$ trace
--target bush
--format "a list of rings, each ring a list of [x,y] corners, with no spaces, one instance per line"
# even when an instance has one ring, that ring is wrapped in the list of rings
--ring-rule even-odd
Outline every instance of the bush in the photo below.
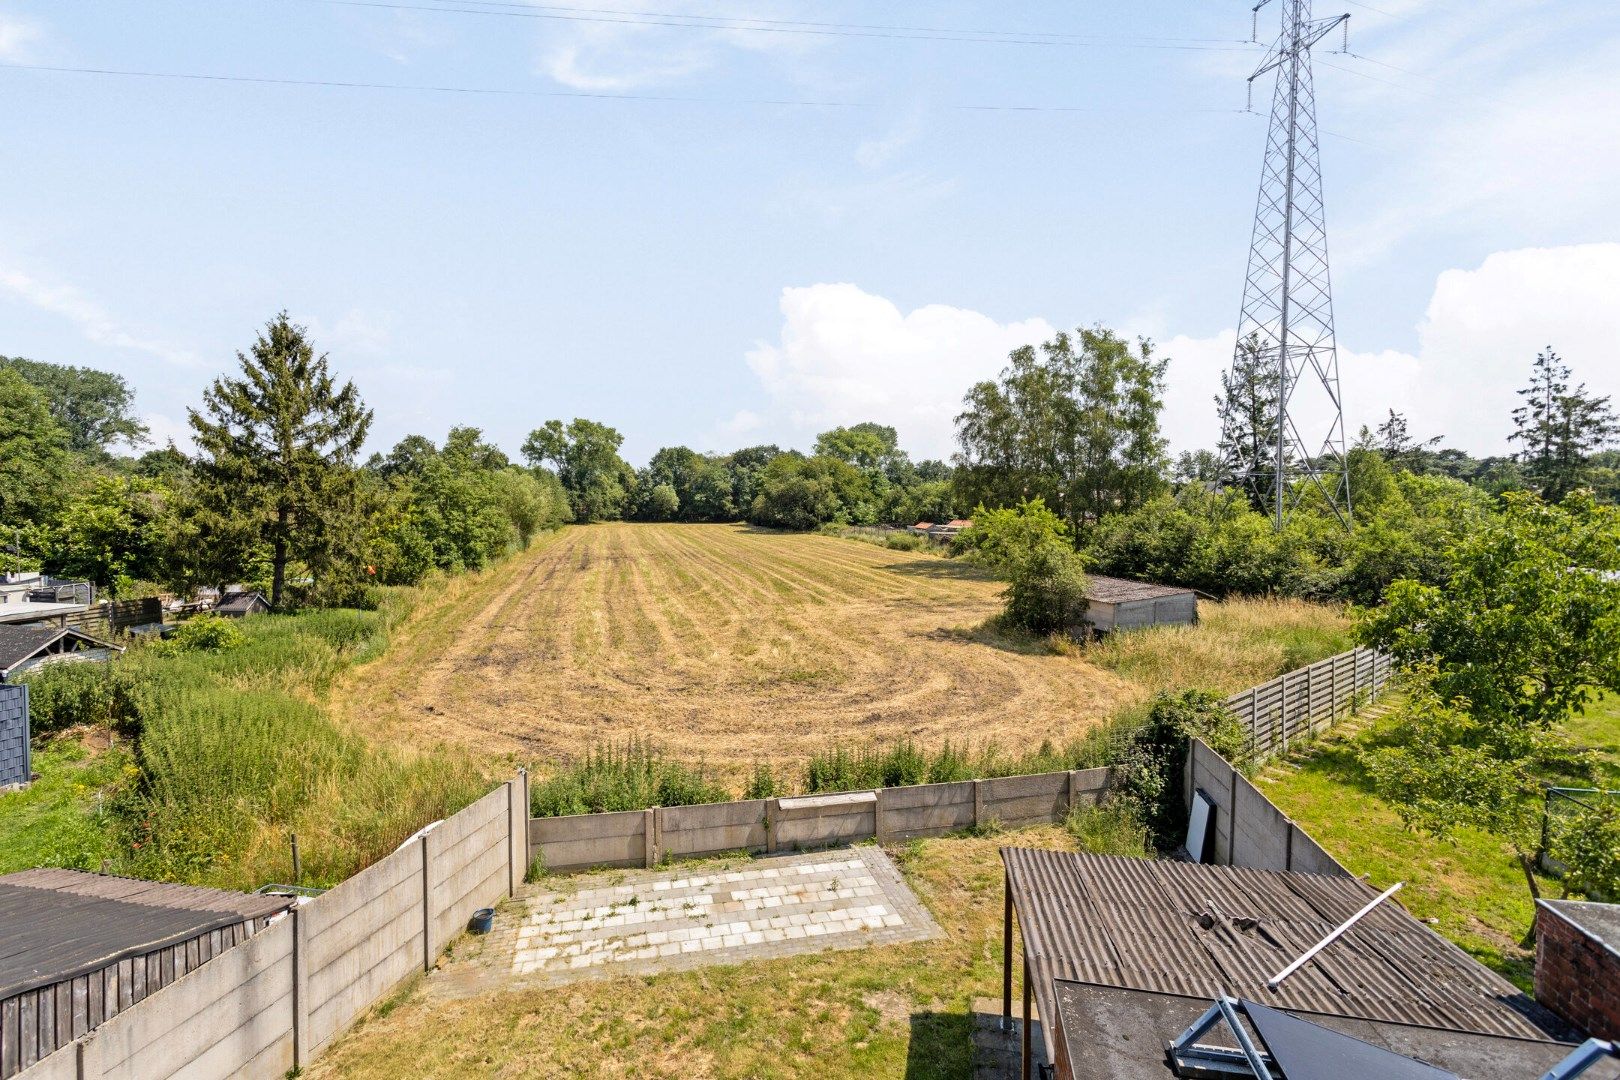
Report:
[[[206,614],[196,616],[179,624],[165,643],[166,647],[179,651],[201,651],[216,652],[240,647],[245,641],[245,634],[234,621],[218,615]]]
[[[532,788],[531,806],[534,816],[558,816],[643,809],[655,806],[678,806],[727,801],[731,794],[702,769],[666,758],[655,746],[634,738],[620,747],[605,745],[588,751],[583,759]]]
[[[1560,834],[1561,842],[1555,845],[1555,854],[1565,865],[1564,887],[1566,894],[1581,894],[1595,900],[1614,902],[1620,899],[1620,803],[1611,801],[1580,811]]]
[[[1085,610],[1083,561],[1073,548],[1065,525],[1038,497],[1011,509],[988,510],[981,505],[974,512],[974,525],[957,536],[956,548],[972,561],[990,569],[1009,583],[1003,594],[1006,605],[1003,618],[1007,625],[1036,634],[1061,633],[1078,624]]]
[[[1219,698],[1205,691],[1191,690],[1178,694],[1160,693],[1152,700],[1145,722],[1133,732],[1116,765],[1119,770],[1115,787],[1121,798],[1135,800],[1153,843],[1163,850],[1178,846],[1185,821],[1185,790],[1183,776],[1190,738],[1199,738],[1235,766],[1245,770],[1251,763],[1248,734]]]
[[[106,663],[58,663],[34,669],[19,680],[29,687],[30,727],[33,736],[46,735],[79,725],[95,725],[131,734],[135,726],[135,713],[130,696],[131,682],[118,662]]]

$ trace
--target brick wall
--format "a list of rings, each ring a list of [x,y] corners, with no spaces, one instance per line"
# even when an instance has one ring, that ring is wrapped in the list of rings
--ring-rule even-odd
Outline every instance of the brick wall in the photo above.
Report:
[[[1536,925],[1537,947],[1534,986],[1537,1001],[1592,1037],[1613,1040],[1620,1036],[1620,958],[1620,954],[1581,927],[1582,909],[1610,906],[1562,901],[1539,901],[1537,908]]]

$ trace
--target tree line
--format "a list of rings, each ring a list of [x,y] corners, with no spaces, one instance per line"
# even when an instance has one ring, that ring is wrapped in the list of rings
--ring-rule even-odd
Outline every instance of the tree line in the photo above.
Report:
[[[145,439],[127,383],[115,373],[0,357],[0,514],[11,563],[96,582],[119,596],[156,586],[182,593],[238,581],[262,588],[276,605],[362,603],[367,585],[415,583],[431,572],[476,569],[566,521],[738,522],[802,531],[830,525],[903,525],[1037,505],[1087,569],[1225,593],[1273,593],[1374,602],[1394,579],[1439,580],[1438,551],[1488,514],[1503,491],[1530,491],[1553,501],[1585,488],[1607,503],[1620,496],[1620,455],[1610,448],[1618,429],[1608,399],[1589,393],[1550,347],[1537,358],[1513,421],[1515,454],[1482,460],[1413,435],[1399,412],[1360,436],[1347,455],[1358,525],[1348,533],[1310,490],[1282,533],[1273,530],[1264,492],[1227,483],[1220,470],[1234,440],[1263,443],[1275,415],[1275,375],[1262,363],[1235,363],[1216,402],[1229,423],[1220,446],[1170,459],[1160,421],[1167,363],[1147,340],[1129,341],[1098,325],[1014,350],[1000,375],[968,388],[956,425],[958,448],[951,461],[912,460],[893,427],[869,421],[823,431],[808,453],[764,444],[715,455],[679,446],[662,448],[639,470],[623,459],[621,432],[591,419],[552,420],[531,431],[515,461],[472,426],[453,426],[441,441],[413,434],[361,461],[373,417],[354,384],[338,380],[303,328],[281,312],[188,413],[195,453],[169,446],[129,456]]]

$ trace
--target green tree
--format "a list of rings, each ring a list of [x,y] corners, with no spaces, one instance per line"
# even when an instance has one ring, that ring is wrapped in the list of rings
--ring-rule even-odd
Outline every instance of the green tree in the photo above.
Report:
[[[165,576],[165,552],[173,533],[173,492],[161,482],[145,477],[125,477],[93,474],[75,488],[59,507],[44,530],[41,543],[43,569],[58,576],[84,579],[121,594],[137,581],[156,581]]]
[[[305,330],[281,312],[267,324],[248,354],[238,353],[240,377],[219,377],[204,393],[202,409],[189,410],[189,419],[199,451],[198,473],[207,497],[217,501],[216,513],[248,520],[270,549],[272,606],[280,607],[285,599],[288,563],[298,559],[318,582],[359,566],[348,543],[355,537],[349,517],[356,508],[357,479],[354,461],[373,419],[351,381],[338,386],[329,371],[326,354],[316,355]]]
[[[558,477],[568,494],[574,519],[583,522],[620,520],[628,509],[635,482],[634,470],[617,454],[624,438],[615,429],[594,421],[577,418],[565,426],[560,420],[552,420],[531,432],[522,449],[527,462],[537,467],[549,462],[556,468]]]
[[[45,397],[24,378],[9,368],[0,367],[0,524],[14,528],[42,518],[67,476],[70,463],[67,434],[51,415]]]
[[[848,427],[838,427],[818,435],[814,447],[814,453],[819,456],[834,457],[867,472],[886,474],[907,456],[898,448],[898,436],[895,428],[873,422],[864,422]]]
[[[1013,351],[999,381],[979,383],[970,390],[956,422],[959,446],[954,477],[960,501],[1005,507],[1038,496],[1054,509],[1076,534],[1108,513],[1133,509],[1165,489],[1166,443],[1159,429],[1164,374],[1169,361],[1155,358],[1151,343],[1142,339],[1135,347],[1101,327],[1058,336],[1038,348],[1027,346]]]
[[[1275,358],[1268,356],[1254,333],[1235,352],[1232,367],[1221,375],[1222,389],[1214,400],[1223,425],[1218,449],[1226,477],[1247,492],[1252,507],[1265,514],[1271,508],[1276,476],[1276,455],[1281,381]],[[1285,445],[1285,469],[1292,463]]]
[[[1425,664],[1413,670],[1407,699],[1399,705],[1387,737],[1361,755],[1376,792],[1393,805],[1407,827],[1444,840],[1464,825],[1480,828],[1501,838],[1509,845],[1534,897],[1540,894],[1533,863],[1539,842],[1539,789],[1531,766],[1551,742],[1546,731],[1523,732],[1507,728],[1476,710],[1466,698],[1446,699],[1436,689],[1435,668]]]
[[[1525,468],[1528,479],[1548,501],[1556,501],[1588,481],[1592,455],[1610,443],[1620,429],[1607,397],[1597,397],[1588,392],[1584,384],[1570,389],[1571,370],[1550,347],[1536,357],[1529,385],[1518,392],[1525,402],[1511,414],[1516,428],[1509,438],[1522,445],[1517,458]]]
[[[1006,581],[1004,622],[1035,634],[1061,633],[1079,625],[1086,607],[1083,562],[1071,544],[1066,524],[1037,497],[1013,508],[987,509],[982,505],[974,510],[973,525],[958,537],[959,546]]]
[[[1365,644],[1390,652],[1404,668],[1432,668],[1435,693],[1441,702],[1465,701],[1482,723],[1525,736],[1552,728],[1572,712],[1580,713],[1598,692],[1620,693],[1620,509],[1599,505],[1589,493],[1576,491],[1559,504],[1547,504],[1530,495],[1504,495],[1503,511],[1458,536],[1445,552],[1444,586],[1399,579],[1387,589],[1385,606],[1364,613],[1357,633]]]
[[[655,483],[649,490],[646,509],[649,520],[662,521],[674,520],[681,509],[681,503],[674,487],[667,483]]]
[[[797,453],[785,453],[771,460],[764,468],[756,497],[750,511],[750,520],[758,524],[806,531],[827,523],[872,524],[876,517],[866,477],[848,463],[829,457],[807,457]]]
[[[134,414],[134,396],[123,376],[90,368],[52,364],[20,358],[0,357],[0,368],[9,368],[41,391],[54,418],[67,433],[70,450],[79,453],[103,457],[114,443],[122,442],[134,446],[146,441],[147,429]]]

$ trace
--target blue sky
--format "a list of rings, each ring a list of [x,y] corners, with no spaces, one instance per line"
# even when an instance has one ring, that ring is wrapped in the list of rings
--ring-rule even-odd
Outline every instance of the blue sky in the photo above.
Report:
[[[716,451],[767,440],[803,447],[824,426],[870,419],[893,423],[917,454],[948,454],[953,411],[970,382],[995,374],[1011,346],[1091,322],[1153,337],[1172,360],[1165,427],[1178,450],[1213,442],[1211,394],[1231,348],[1265,121],[1244,111],[1244,79],[1257,61],[1247,4],[1161,0],[1132,4],[663,0],[587,0],[549,8],[468,0],[0,0],[0,77],[6,168],[0,171],[0,353],[117,369],[131,380],[156,435],[182,434],[186,408],[279,308],[305,324],[377,411],[374,445],[471,422],[514,453],[526,432],[551,417],[589,416],[618,426],[634,463],[669,443]],[[1350,57],[1319,52],[1317,78],[1341,357],[1351,427],[1402,408],[1418,431],[1482,453],[1502,451],[1517,388],[1537,348],[1551,342],[1593,388],[1620,393],[1620,19],[1604,0],[1384,0],[1316,11],[1351,14]],[[83,74],[44,67],[521,91],[483,94]],[[916,31],[851,30],[855,24],[950,29],[958,41]],[[1262,11],[1261,38],[1276,33],[1275,3]],[[770,32],[701,17],[748,16]]]

